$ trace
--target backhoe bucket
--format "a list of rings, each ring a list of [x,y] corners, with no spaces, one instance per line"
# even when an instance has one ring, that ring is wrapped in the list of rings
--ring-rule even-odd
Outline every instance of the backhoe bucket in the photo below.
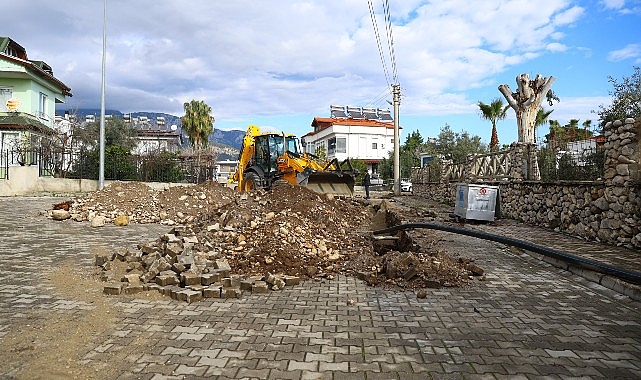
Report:
[[[340,196],[345,196],[352,197],[354,189],[354,177],[346,173],[339,173],[328,171],[322,172],[313,172],[307,177],[305,181],[298,183],[318,193],[325,194],[332,194]]]

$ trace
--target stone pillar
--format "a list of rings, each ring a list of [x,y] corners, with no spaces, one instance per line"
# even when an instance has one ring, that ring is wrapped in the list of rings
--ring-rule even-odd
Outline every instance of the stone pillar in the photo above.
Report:
[[[527,154],[528,168],[527,179],[533,181],[540,181],[541,178],[538,163],[537,154],[538,150],[536,144],[530,142],[527,146]]]
[[[606,141],[604,147],[606,151],[605,162],[605,169],[604,178],[606,186],[622,186],[629,187],[639,183],[639,166],[640,152],[641,120],[636,122],[630,118],[623,121],[619,120],[607,123],[604,128]]]
[[[598,235],[600,239],[630,247],[641,247],[641,182],[640,169],[641,149],[640,145],[641,129],[641,120],[628,119],[607,123],[604,128],[605,140],[605,159],[604,176],[605,190],[603,196],[594,201],[603,210]]]
[[[510,176],[514,181],[533,180],[540,180],[540,176],[537,159],[537,149],[535,144],[519,142],[513,142],[510,147],[510,164],[511,168],[510,172]]]

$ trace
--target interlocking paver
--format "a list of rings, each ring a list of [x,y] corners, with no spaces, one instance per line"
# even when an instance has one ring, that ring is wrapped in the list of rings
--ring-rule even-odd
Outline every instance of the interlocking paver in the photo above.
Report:
[[[103,296],[113,311],[114,324],[81,349],[82,353],[77,359],[87,368],[115,368],[112,378],[239,378],[296,379],[318,378],[337,379],[422,379],[567,378],[641,378],[641,322],[639,315],[641,304],[611,290],[524,253],[508,249],[499,244],[439,232],[439,236],[452,254],[473,258],[486,272],[486,280],[463,288],[430,289],[426,299],[417,299],[413,292],[372,288],[351,277],[337,276],[333,281],[307,281],[280,291],[259,295],[246,294],[240,299],[208,299],[190,304],[165,298],[137,296]],[[51,221],[38,215],[36,211],[50,207],[58,198],[0,198],[0,231],[3,235],[3,249],[0,256],[0,339],[6,339],[28,323],[44,325],[50,315],[79,319],[91,313],[95,305],[73,296],[60,294],[45,278],[56,265],[72,259],[80,270],[92,270],[94,248],[131,246],[160,235],[167,227],[155,225],[93,228],[84,223]],[[0,377],[12,377],[20,363],[0,364]],[[347,298],[356,300],[352,306],[346,302]],[[520,233],[532,231],[519,226]],[[546,234],[548,240],[556,235]]]

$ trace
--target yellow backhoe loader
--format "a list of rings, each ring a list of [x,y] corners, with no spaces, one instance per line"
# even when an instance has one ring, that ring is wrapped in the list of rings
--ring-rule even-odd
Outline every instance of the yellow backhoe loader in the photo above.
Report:
[[[319,193],[327,193],[344,196],[352,196],[354,188],[354,178],[358,173],[347,159],[339,163],[337,159],[321,163],[317,156],[299,151],[298,139],[293,135],[271,132],[261,133],[260,128],[250,124],[244,137],[237,170],[232,176],[230,180],[237,183],[237,188],[244,192],[259,188],[270,189],[281,181],[286,181],[293,184],[307,187]]]

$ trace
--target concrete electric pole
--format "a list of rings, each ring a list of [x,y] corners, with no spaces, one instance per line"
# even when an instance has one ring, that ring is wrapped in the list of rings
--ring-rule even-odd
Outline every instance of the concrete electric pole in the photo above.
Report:
[[[394,175],[394,179],[393,190],[395,195],[400,195],[401,192],[400,187],[400,147],[399,118],[400,92],[400,85],[395,83],[392,87],[393,96],[394,118]]]
[[[104,1],[103,30],[102,62],[102,73],[101,96],[101,106],[100,129],[100,136],[99,140],[100,144],[99,165],[99,175],[98,188],[103,190],[105,180],[104,176],[105,168],[105,80],[106,58],[106,33],[107,11],[107,1],[105,0]]]

